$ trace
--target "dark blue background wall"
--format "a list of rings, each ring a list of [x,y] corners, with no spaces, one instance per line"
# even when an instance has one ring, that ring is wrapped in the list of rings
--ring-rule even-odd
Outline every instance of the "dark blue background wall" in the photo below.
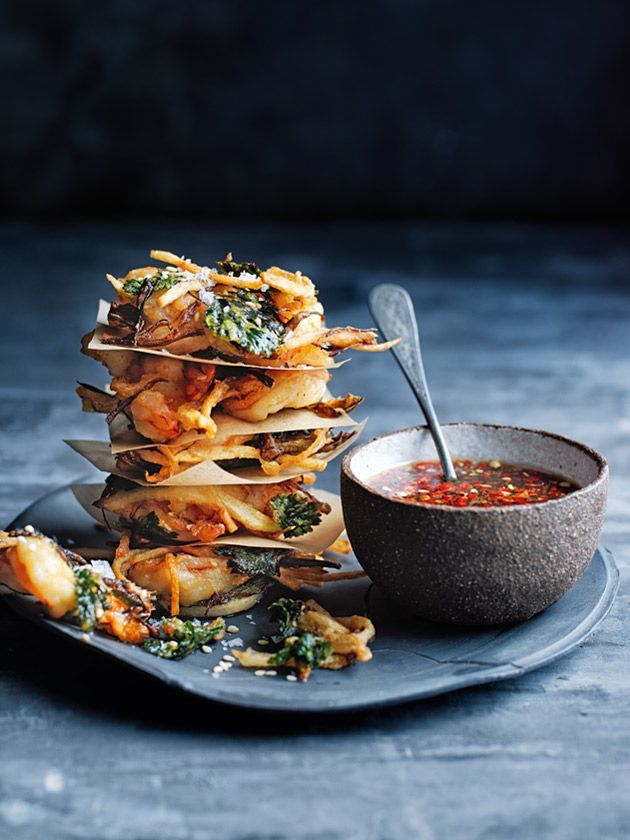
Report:
[[[598,0],[587,2],[492,2],[488,0],[393,0],[389,2],[243,2],[239,0],[110,0],[106,2],[23,2],[3,3],[0,58],[4,90],[0,138],[2,213],[12,216],[218,216],[302,218],[420,216],[426,217],[619,218],[629,186],[627,151],[630,117],[626,93],[630,61],[626,49],[629,3]]]

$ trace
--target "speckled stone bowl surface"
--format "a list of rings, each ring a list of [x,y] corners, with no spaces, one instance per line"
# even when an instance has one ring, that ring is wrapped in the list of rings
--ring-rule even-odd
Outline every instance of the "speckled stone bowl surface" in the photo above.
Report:
[[[501,624],[528,619],[558,600],[582,575],[596,550],[605,511],[608,480],[608,466],[602,455],[582,444],[548,432],[487,424],[459,423],[442,427],[453,459],[498,460],[562,474],[581,488],[563,498],[539,504],[493,508],[458,508],[393,501],[370,487],[370,478],[388,468],[415,460],[438,460],[428,428],[421,426],[388,433],[352,450],[342,461],[341,493],[348,536],[361,565],[379,589],[399,606],[426,619],[461,624]]]

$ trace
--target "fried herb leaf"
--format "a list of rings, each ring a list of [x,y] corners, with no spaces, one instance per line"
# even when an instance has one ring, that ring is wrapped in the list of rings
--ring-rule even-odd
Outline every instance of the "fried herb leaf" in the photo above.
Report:
[[[231,259],[232,254],[228,254],[225,260],[217,261],[218,267],[222,273],[238,276],[245,273],[257,276],[261,275],[262,271],[255,262],[247,262],[239,263]]]
[[[93,631],[109,605],[107,590],[99,576],[94,574],[89,568],[81,567],[74,570],[76,602],[74,610],[74,616],[80,628],[85,632]]]
[[[285,552],[281,550],[273,550],[258,548],[249,548],[237,546],[233,546],[226,548],[216,548],[216,553],[228,558],[228,564],[231,570],[238,574],[242,574],[251,577],[262,576],[273,577],[277,575],[279,570],[279,562]]]
[[[123,292],[130,296],[136,297],[140,292],[144,283],[145,283],[146,278],[133,278],[126,281],[123,286]]]
[[[239,598],[247,598],[254,595],[261,596],[269,585],[271,585],[271,579],[264,576],[260,576],[250,579],[228,590],[217,593],[205,603],[226,604]]]
[[[177,618],[164,618],[157,627],[158,637],[146,640],[143,645],[145,651],[165,659],[181,659],[196,651],[201,647],[224,633],[226,624],[222,618],[217,618],[211,622],[203,623],[191,620],[184,620]]]
[[[269,503],[273,517],[287,537],[296,537],[309,533],[321,520],[321,513],[317,502],[310,500],[307,496],[294,493],[288,494],[278,494],[272,497]]]
[[[308,632],[303,632],[297,637],[285,640],[284,646],[270,657],[270,664],[277,665],[284,665],[292,659],[296,664],[311,668],[319,667],[332,653],[332,646],[327,641]]]
[[[143,517],[139,517],[133,521],[133,527],[134,535],[148,540],[154,540],[160,542],[171,542],[178,537],[177,533],[167,528],[160,520],[157,514],[153,510]]]
[[[133,278],[126,281],[123,286],[123,292],[130,296],[137,297],[147,283],[150,288],[149,293],[164,291],[178,284],[183,278],[182,274],[176,271],[162,270],[162,271],[144,278]]]
[[[278,633],[272,637],[274,642],[279,642],[296,633],[299,619],[302,613],[303,603],[302,601],[290,598],[281,598],[269,605],[270,618],[278,625]]]
[[[277,317],[276,311],[267,295],[244,289],[235,289],[215,296],[205,312],[205,324],[207,329],[217,336],[226,340],[249,352],[265,357],[271,356],[280,345],[285,333],[285,327]]]

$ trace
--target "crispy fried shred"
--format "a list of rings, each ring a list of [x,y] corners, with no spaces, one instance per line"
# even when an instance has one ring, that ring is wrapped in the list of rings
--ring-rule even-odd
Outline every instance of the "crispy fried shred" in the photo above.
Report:
[[[298,672],[300,680],[306,681],[315,667],[336,671],[357,662],[368,662],[373,656],[368,644],[375,638],[375,627],[368,617],[358,615],[334,617],[313,599],[303,602],[284,599],[283,610],[286,617],[288,607],[297,604],[299,609],[293,611],[293,625],[284,630],[281,648],[274,652],[258,651],[251,648],[234,652],[241,665],[246,668],[265,669],[279,666],[293,668]]]
[[[353,436],[354,431],[337,431],[333,428],[285,433],[264,433],[253,437],[249,435],[233,436],[221,444],[216,444],[202,436],[179,444],[160,445],[124,451],[116,455],[117,469],[133,480],[143,480],[150,484],[159,484],[171,477],[207,460],[213,460],[226,469],[236,469],[258,463],[265,475],[282,477],[285,472],[322,472],[327,464],[326,453],[333,452]]]
[[[334,398],[310,405],[308,408],[321,417],[332,418],[341,416],[345,413],[349,413],[363,401],[363,397],[358,396],[351,394],[347,394],[343,397]]]

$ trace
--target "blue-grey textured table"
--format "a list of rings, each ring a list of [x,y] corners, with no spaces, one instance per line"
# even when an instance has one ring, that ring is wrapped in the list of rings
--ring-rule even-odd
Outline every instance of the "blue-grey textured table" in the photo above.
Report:
[[[102,275],[144,263],[148,247],[165,247],[201,261],[231,248],[237,256],[301,269],[317,280],[331,323],[367,325],[366,290],[379,281],[404,283],[415,298],[435,404],[442,419],[492,421],[547,428],[588,442],[605,453],[611,462],[611,494],[603,541],[614,551],[623,576],[613,613],[593,638],[568,657],[522,678],[387,710],[338,717],[288,719],[220,708],[177,693],[34,628],[0,605],[0,836],[20,838],[145,838],[155,840],[220,836],[226,840],[348,838],[618,838],[630,833],[630,676],[628,614],[630,467],[630,238],[621,230],[387,224],[275,228],[220,226],[79,224],[56,227],[1,227],[2,262],[0,519],[3,525],[37,496],[74,478],[84,467],[61,439],[103,434],[102,418],[83,415],[73,391],[75,379],[104,382],[104,371],[78,353],[79,338],[92,325],[97,297],[108,291]],[[417,410],[390,356],[358,354],[335,374],[335,391],[364,393],[369,436],[417,421]],[[335,467],[321,481],[329,489],[337,483]]]

